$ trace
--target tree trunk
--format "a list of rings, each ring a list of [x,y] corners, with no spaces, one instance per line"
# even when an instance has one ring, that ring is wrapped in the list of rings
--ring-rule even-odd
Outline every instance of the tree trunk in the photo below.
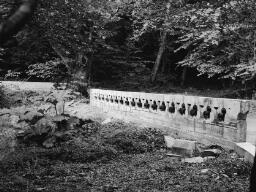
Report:
[[[15,13],[11,16],[4,22],[0,25],[0,46],[4,44],[6,42],[14,35],[18,33],[24,26],[32,15],[36,7],[38,0],[23,0],[23,2],[22,4]]]
[[[163,33],[161,37],[161,41],[159,49],[155,63],[152,71],[151,78],[151,82],[155,82],[157,73],[159,69],[162,57],[165,50],[166,43],[167,39],[167,31],[164,27],[163,29]],[[166,13],[165,24],[168,20],[168,18],[170,11],[170,7],[171,5],[170,0],[166,5]]]
[[[93,56],[94,54],[92,50],[91,50],[88,55],[87,68],[87,80],[86,78],[88,86],[90,87],[92,78],[92,68]],[[93,41],[93,26],[91,26],[90,31],[89,37],[88,40],[89,38],[89,43],[92,47]]]
[[[250,180],[250,192],[255,192],[256,190],[256,153],[255,155],[254,162],[251,173]]]
[[[167,72],[166,71],[168,62],[167,64],[167,62],[168,58],[167,60],[167,54],[166,50],[163,54],[162,59],[161,73],[162,73],[166,74]]]
[[[165,50],[165,46],[166,42],[167,32],[164,32],[161,42],[159,50],[157,56],[154,67],[153,68],[151,76],[151,82],[155,82],[157,73],[158,72],[162,57],[163,54]]]
[[[87,70],[87,81],[89,87],[91,85],[92,71],[92,65],[93,55],[90,55],[89,59],[88,57]]]
[[[181,81],[181,86],[183,87],[185,84],[187,73],[187,67],[184,67],[182,74]]]
[[[70,83],[72,80],[72,74],[74,69],[72,65],[71,67],[69,61],[71,60],[66,56],[64,50],[59,47],[55,45],[51,42],[48,43],[52,46],[51,47],[56,54],[60,57],[63,63],[66,67],[68,75],[65,79],[66,81],[66,83]]]

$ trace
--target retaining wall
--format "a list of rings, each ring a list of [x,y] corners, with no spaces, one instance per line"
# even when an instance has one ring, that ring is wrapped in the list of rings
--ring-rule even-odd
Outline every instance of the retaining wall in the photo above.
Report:
[[[107,112],[112,116],[116,118],[140,123],[144,125],[156,127],[163,129],[166,133],[176,137],[181,137],[193,140],[197,140],[205,144],[214,143],[225,146],[230,148],[234,148],[236,142],[246,142],[247,124],[256,125],[255,114],[256,104],[248,100],[243,100],[216,98],[202,97],[173,94],[161,94],[134,92],[126,92],[95,89],[90,89],[90,101],[91,105],[100,107],[103,111]]]

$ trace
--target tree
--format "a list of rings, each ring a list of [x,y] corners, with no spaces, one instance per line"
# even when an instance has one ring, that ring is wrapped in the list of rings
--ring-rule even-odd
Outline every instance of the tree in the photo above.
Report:
[[[254,162],[251,173],[250,180],[250,192],[255,192],[256,190],[256,153],[255,155]]]
[[[135,3],[135,7],[133,12],[134,22],[134,31],[133,40],[138,41],[146,35],[146,34],[153,33],[159,34],[159,43],[158,50],[155,56],[156,57],[154,65],[152,69],[151,80],[153,83],[156,79],[157,73],[162,62],[162,69],[165,69],[166,64],[162,58],[164,54],[172,52],[176,45],[175,39],[181,34],[184,29],[180,21],[182,18],[181,14],[186,10],[188,5],[192,3],[193,4],[197,2],[177,0],[159,1],[143,1],[143,0]],[[186,74],[186,68],[184,71],[184,77]]]
[[[54,51],[57,57],[61,58],[64,64],[65,62],[70,73],[75,77],[81,76],[88,84],[91,78],[92,65],[95,55],[99,54],[103,50],[111,49],[111,45],[107,44],[106,40],[114,34],[104,26],[108,23],[116,21],[120,19],[116,14],[119,5],[115,1],[111,2],[106,0],[102,1],[97,0],[93,1],[75,0],[71,1],[61,0],[57,0],[53,2],[45,1],[41,2],[37,17],[33,21],[37,28],[44,32],[40,37],[43,38],[50,44],[50,49]]]
[[[35,9],[37,4],[37,0],[23,0],[23,2],[16,12],[11,16],[4,22],[0,25],[0,46],[4,44],[8,39],[14,35],[24,27],[28,20],[32,15]]]
[[[153,68],[151,76],[151,81],[154,82],[155,82],[157,73],[159,69],[160,63],[162,59],[163,53],[164,53],[167,39],[167,30],[164,26],[163,28],[163,32],[162,30],[160,37],[161,36],[160,42],[161,41],[159,49],[155,63],[154,67]],[[169,17],[171,3],[169,2],[167,2],[166,7],[166,16],[165,23],[168,21],[168,15]],[[165,25],[167,24],[163,24]]]
[[[180,23],[189,30],[183,30],[182,35],[179,40],[181,46],[178,50],[183,49],[190,50],[185,59],[179,62],[179,66],[196,68],[200,75],[207,74],[209,78],[215,77],[213,78],[229,79],[233,81],[244,81],[253,79],[255,76],[255,29],[256,25],[255,14],[256,6],[255,2],[250,0],[243,3],[241,1],[232,0],[228,1],[219,1],[207,3],[195,4],[188,7],[186,11],[180,14]]]

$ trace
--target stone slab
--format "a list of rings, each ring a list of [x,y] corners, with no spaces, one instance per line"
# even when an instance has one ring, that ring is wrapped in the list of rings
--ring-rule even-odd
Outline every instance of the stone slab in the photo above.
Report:
[[[241,156],[244,157],[245,161],[247,161],[251,163],[255,162],[254,161],[255,152],[256,148],[253,144],[245,142],[243,143],[236,143],[235,151]]]
[[[196,148],[196,141],[192,141],[183,139],[176,139],[170,136],[164,136],[166,144],[167,147],[175,150],[175,152],[176,152],[183,155],[187,155],[191,157]]]

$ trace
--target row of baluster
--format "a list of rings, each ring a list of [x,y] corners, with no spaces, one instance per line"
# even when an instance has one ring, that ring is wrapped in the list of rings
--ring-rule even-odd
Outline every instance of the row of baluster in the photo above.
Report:
[[[194,104],[194,105],[188,103],[188,104],[178,102],[160,101],[143,99],[137,98],[132,98],[115,96],[107,95],[97,94],[93,97],[97,100],[106,102],[111,103],[119,104],[129,107],[127,106],[134,107],[144,109],[149,109],[155,111],[169,112],[169,113],[173,114],[177,114],[177,113],[183,116],[183,115],[187,114],[192,117],[198,117],[206,119],[210,119],[213,114],[213,119],[214,121],[218,121],[220,122],[225,121],[225,118],[227,111],[225,108],[221,108],[219,111],[219,107],[214,107],[213,106],[214,110],[209,106],[199,105]]]

